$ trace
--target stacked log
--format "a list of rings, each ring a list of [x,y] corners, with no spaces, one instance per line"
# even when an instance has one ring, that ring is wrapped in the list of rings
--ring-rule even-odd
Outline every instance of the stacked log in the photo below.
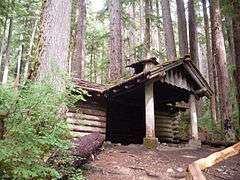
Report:
[[[160,142],[177,142],[178,140],[178,135],[179,133],[178,128],[179,122],[176,113],[162,112],[157,111],[156,113],[155,111],[156,124],[156,129],[155,127],[156,132],[156,135]]]
[[[67,119],[68,125],[71,131],[71,135],[75,138],[84,137],[82,136],[88,135],[92,133],[100,133],[104,135],[105,137],[106,129],[106,110],[102,107],[90,104],[81,104],[77,107],[75,109],[71,109],[67,114]]]

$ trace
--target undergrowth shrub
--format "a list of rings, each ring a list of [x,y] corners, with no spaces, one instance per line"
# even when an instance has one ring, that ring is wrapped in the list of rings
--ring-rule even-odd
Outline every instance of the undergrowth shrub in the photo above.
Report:
[[[46,163],[47,159],[56,151],[60,151],[64,154],[68,150],[71,145],[69,135],[69,131],[63,113],[65,108],[69,105],[71,105],[80,100],[83,100],[82,92],[78,92],[73,95],[72,91],[76,91],[71,84],[67,91],[61,92],[56,91],[52,86],[46,83],[34,82],[28,82],[27,85],[16,91],[9,87],[0,86],[0,111],[8,112],[8,117],[4,119],[5,127],[4,139],[0,141],[0,179],[39,179],[56,178],[60,176],[59,172],[50,165]]]

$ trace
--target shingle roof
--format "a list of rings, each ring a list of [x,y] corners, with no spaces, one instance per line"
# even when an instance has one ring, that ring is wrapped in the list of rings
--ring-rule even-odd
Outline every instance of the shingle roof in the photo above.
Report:
[[[113,85],[104,85],[81,80],[77,79],[75,79],[77,86],[87,90],[101,93],[106,94],[117,89],[124,88],[122,89],[127,88],[133,84],[142,82],[143,83],[149,80],[157,77],[160,78],[165,76],[165,72],[166,72],[177,67],[180,67],[189,72],[189,74],[196,83],[203,89],[205,90],[204,95],[211,96],[213,93],[209,85],[200,72],[193,63],[188,56],[186,56],[175,61],[165,62],[167,63],[159,64],[155,63],[156,65],[153,69],[136,74],[129,78],[121,81]],[[133,64],[128,67],[132,67],[134,66],[138,63],[146,62],[148,60],[145,60]],[[156,59],[151,58],[149,61],[153,62],[154,64],[155,60]]]

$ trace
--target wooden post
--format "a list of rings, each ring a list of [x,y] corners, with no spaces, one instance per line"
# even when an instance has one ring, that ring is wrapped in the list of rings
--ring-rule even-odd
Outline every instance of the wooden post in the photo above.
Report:
[[[144,139],[144,145],[148,148],[156,148],[158,143],[157,137],[156,139],[155,136],[155,121],[154,100],[153,83],[152,81],[151,83],[147,83],[145,86],[145,116],[146,132],[146,136]]]
[[[198,120],[197,116],[196,101],[195,96],[191,94],[190,97],[190,108],[191,124],[191,138],[190,143],[189,141],[190,146],[196,147],[200,147],[201,145],[201,141],[199,141],[198,136]]]

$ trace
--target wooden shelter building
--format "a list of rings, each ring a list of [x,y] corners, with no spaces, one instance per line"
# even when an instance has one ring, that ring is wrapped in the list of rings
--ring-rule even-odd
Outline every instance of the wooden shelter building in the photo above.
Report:
[[[112,142],[125,144],[136,143],[144,143],[147,147],[152,148],[156,147],[158,141],[174,141],[176,134],[175,128],[178,122],[178,112],[185,109],[176,105],[179,102],[184,101],[190,103],[191,125],[191,144],[199,144],[198,137],[198,131],[196,105],[196,101],[204,96],[211,97],[212,91],[208,84],[199,71],[194,65],[188,56],[178,60],[160,64],[153,58],[136,62],[136,63],[127,66],[135,71],[133,76],[127,79],[110,86],[106,86],[77,79],[75,80],[78,87],[88,91],[91,96],[86,97],[86,101],[78,104],[72,111],[68,113],[68,121],[74,137],[78,137],[93,132],[99,132],[106,135],[106,139]]]

